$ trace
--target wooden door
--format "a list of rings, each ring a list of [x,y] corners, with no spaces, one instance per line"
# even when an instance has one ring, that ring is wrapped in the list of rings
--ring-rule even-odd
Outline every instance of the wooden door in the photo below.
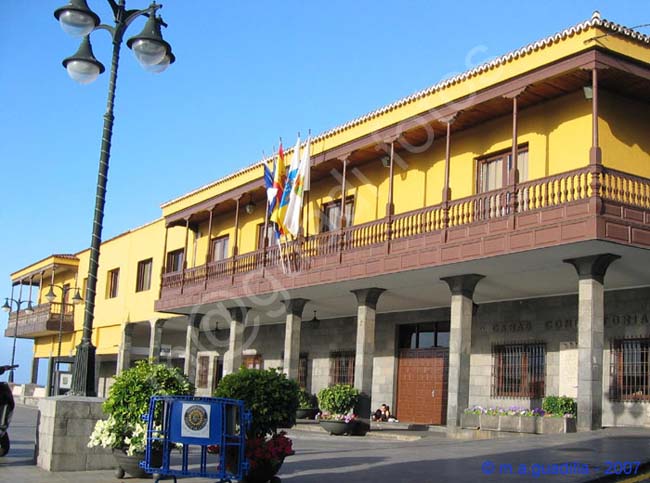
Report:
[[[400,422],[409,422],[427,424],[442,425],[446,423],[448,365],[448,348],[431,348],[429,349],[400,349],[399,356],[396,414]]]

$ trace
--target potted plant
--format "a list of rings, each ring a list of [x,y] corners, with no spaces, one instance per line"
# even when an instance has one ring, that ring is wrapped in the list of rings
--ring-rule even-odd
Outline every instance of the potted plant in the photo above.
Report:
[[[141,478],[149,476],[139,466],[139,462],[144,459],[144,452],[146,445],[146,424],[142,420],[142,415],[148,412],[150,398],[155,395],[194,395],[194,386],[179,369],[146,361],[138,361],[134,366],[117,376],[102,407],[104,413],[108,415],[108,419],[98,421],[88,443],[89,447],[101,446],[105,448],[112,448],[117,465],[116,476],[122,478],[125,472],[134,477]],[[159,467],[162,463],[162,448],[157,448],[161,451],[155,454],[160,460]]]
[[[251,468],[243,480],[249,483],[263,483],[269,481],[279,470],[286,456],[294,454],[291,441],[284,431],[277,431],[282,427],[290,427],[295,424],[296,412],[299,405],[299,385],[275,369],[263,370],[241,368],[238,372],[225,376],[219,383],[214,395],[219,397],[243,400],[247,408],[252,414],[252,422],[247,432],[246,455]],[[209,452],[219,452],[221,448],[211,445]]]
[[[319,424],[328,432],[332,435],[352,434],[355,430],[357,416],[352,412],[359,399],[359,391],[352,386],[347,384],[338,384],[336,385],[322,389],[318,394],[318,402],[322,412],[319,418]]]
[[[315,396],[311,394],[302,387],[299,392],[299,403],[298,408],[296,412],[296,419],[314,419],[318,411],[317,403]]]
[[[541,421],[541,427],[539,432],[543,434],[561,433],[576,432],[576,425],[577,405],[575,399],[565,396],[548,396],[543,399],[542,407],[547,415]]]

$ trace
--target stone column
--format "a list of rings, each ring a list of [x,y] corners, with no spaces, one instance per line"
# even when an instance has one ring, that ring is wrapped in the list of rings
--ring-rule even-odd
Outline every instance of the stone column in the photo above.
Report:
[[[162,336],[162,332],[165,319],[154,319],[150,321],[150,332],[149,355],[149,360],[156,363],[160,362],[160,355]]]
[[[198,345],[199,339],[199,330],[202,314],[192,314],[188,316],[188,323],[186,331],[186,339],[184,365],[184,372],[190,381],[195,382],[196,378]]]
[[[298,376],[300,349],[300,343],[302,314],[304,307],[308,300],[299,298],[284,301],[286,309],[285,337],[284,346],[284,360],[283,365],[284,371],[289,379],[297,380]]]
[[[231,318],[230,325],[229,346],[228,350],[224,355],[224,375],[236,372],[241,366],[242,362],[243,340],[244,329],[246,316],[249,309],[248,307],[234,307],[228,309]]]
[[[468,274],[441,278],[441,280],[447,283],[451,292],[451,309],[448,378],[447,427],[453,430],[459,426],[461,414],[469,406],[469,393],[471,342],[471,334],[473,314],[473,296],[476,285],[485,276],[476,274]]]
[[[578,431],[588,431],[602,428],[603,368],[604,328],[604,276],[610,264],[620,257],[612,254],[601,254],[564,260],[574,266],[579,278],[578,293],[578,393],[577,402],[578,408],[577,427]]]
[[[122,330],[122,336],[117,360],[116,375],[119,375],[122,371],[126,370],[130,367],[131,359],[132,337],[134,325],[133,323],[127,323]]]
[[[38,372],[39,362],[39,358],[33,357],[32,363],[31,374],[30,380],[31,384],[37,384]]]
[[[357,412],[362,419],[369,419],[372,407],[371,402],[374,355],[375,347],[375,332],[376,308],[379,298],[386,289],[378,288],[352,290],[357,299],[357,325],[354,382],[354,387],[360,391],[362,395]]]

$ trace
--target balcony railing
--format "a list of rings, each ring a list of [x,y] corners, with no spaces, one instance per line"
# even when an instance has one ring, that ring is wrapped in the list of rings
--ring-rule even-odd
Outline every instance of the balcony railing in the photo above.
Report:
[[[601,198],[643,208],[650,208],[650,180],[609,169],[597,167],[586,167],[548,177],[521,183],[515,189],[511,186],[387,217],[359,225],[350,226],[338,231],[325,232],[278,246],[270,246],[265,250],[259,250],[178,272],[164,274],[162,278],[162,289],[188,286],[228,277],[264,268],[286,265],[292,270],[307,270],[314,258],[335,255],[361,248],[387,244],[393,241],[456,228],[465,225],[478,224],[506,218],[511,215],[524,215],[529,212],[561,206],[590,199],[594,189]]]
[[[58,333],[60,322],[63,333],[74,331],[74,322],[73,318],[74,310],[74,305],[70,303],[63,304],[56,302],[51,303],[43,303],[35,306],[33,314],[27,314],[23,309],[19,312],[12,312],[9,316],[8,325],[4,335],[8,337],[13,337],[16,330],[16,321],[18,317],[17,333],[17,337],[30,337],[36,334],[40,335]]]

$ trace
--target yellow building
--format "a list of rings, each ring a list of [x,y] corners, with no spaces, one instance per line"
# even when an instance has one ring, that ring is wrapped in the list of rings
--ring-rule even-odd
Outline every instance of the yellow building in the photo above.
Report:
[[[311,143],[311,189],[304,211],[302,236],[279,246],[265,230],[264,160],[162,205],[162,219],[102,243],[94,336],[99,355],[100,394],[114,374],[138,357],[162,358],[182,366],[203,393],[210,393],[219,377],[243,364],[253,367],[280,367],[312,392],[333,383],[350,382],[371,398],[373,406],[389,403],[400,420],[457,426],[464,409],[474,404],[498,406],[539,406],[544,396],[566,394],[577,398],[579,429],[625,424],[650,425],[650,418],[638,404],[650,396],[649,272],[650,252],[650,110],[650,38],[594,15],[591,19],[314,137]],[[14,284],[40,285],[44,294],[50,283],[82,286],[87,262],[87,251],[71,256],[53,256],[12,274]],[[26,318],[18,323],[20,336],[34,338],[36,359],[58,354],[58,334],[51,322],[58,312],[51,305],[38,320]],[[68,356],[79,338],[81,310],[63,333],[62,355]]]

